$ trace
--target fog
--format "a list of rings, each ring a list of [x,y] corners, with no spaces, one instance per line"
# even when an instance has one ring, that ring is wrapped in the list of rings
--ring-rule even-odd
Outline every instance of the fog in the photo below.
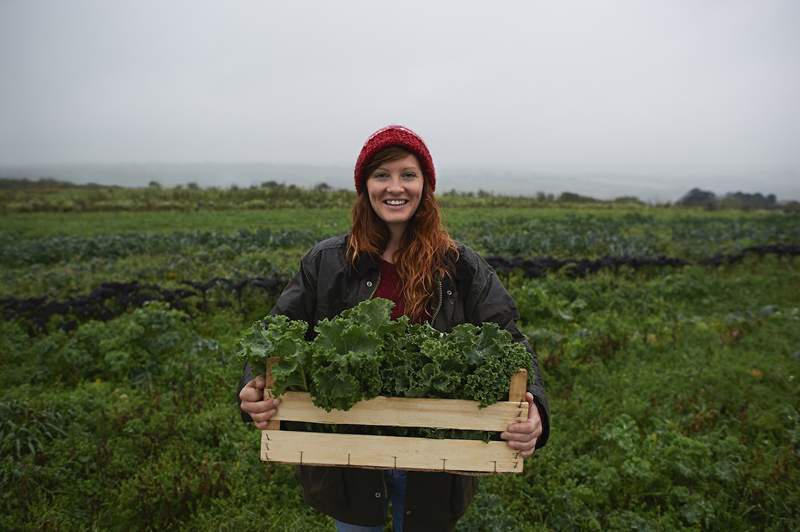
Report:
[[[425,137],[441,175],[439,189],[482,189],[523,193],[569,190],[605,197],[631,192],[646,199],[669,199],[695,185],[721,192],[736,190],[774,192],[781,199],[800,198],[800,3],[794,1],[532,2],[284,2],[53,2],[3,0],[0,9],[0,174],[49,175],[73,180],[142,185],[152,178],[206,184],[245,184],[269,179],[307,184],[324,180],[345,187],[359,149],[370,132],[389,123],[404,123]]]

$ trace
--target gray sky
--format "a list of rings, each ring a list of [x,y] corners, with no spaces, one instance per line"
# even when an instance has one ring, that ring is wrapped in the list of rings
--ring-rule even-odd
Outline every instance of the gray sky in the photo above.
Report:
[[[733,182],[784,197],[800,194],[800,1],[679,1],[491,2],[439,1],[390,3],[377,1],[293,2],[0,1],[0,164],[152,162],[260,162],[351,167],[367,134],[388,123],[408,124],[425,138],[441,171],[573,175],[621,175],[634,182],[666,177],[728,190]]]

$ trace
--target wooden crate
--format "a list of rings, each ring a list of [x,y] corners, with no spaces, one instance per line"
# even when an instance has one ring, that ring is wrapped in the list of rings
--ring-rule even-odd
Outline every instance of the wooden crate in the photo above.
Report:
[[[528,407],[526,400],[527,370],[521,370],[511,378],[509,400],[480,409],[477,402],[464,400],[378,397],[359,402],[347,411],[335,410],[328,412],[313,405],[309,393],[289,391],[282,395],[278,413],[262,433],[261,460],[295,464],[454,472],[471,474],[518,473],[523,472],[523,462],[518,452],[508,447],[505,441],[488,442],[469,440],[303,432],[280,430],[280,421],[294,421],[333,424],[443,428],[469,430],[504,431],[510,422],[526,420]],[[267,386],[265,396],[271,396],[271,360],[267,365]]]

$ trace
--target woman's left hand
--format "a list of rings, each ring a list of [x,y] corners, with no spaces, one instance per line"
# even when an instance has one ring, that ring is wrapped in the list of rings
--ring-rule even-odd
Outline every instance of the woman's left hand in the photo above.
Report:
[[[505,432],[501,433],[501,439],[506,440],[509,447],[520,452],[520,457],[525,458],[531,456],[534,452],[537,440],[542,435],[542,428],[540,415],[531,393],[527,391],[526,398],[528,405],[528,416],[525,422],[511,423],[507,428]]]

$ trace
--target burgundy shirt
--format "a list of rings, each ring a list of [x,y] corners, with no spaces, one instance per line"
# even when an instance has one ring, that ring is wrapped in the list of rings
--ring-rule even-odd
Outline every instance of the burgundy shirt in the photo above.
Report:
[[[380,281],[373,297],[389,299],[395,303],[391,315],[391,319],[396,319],[405,313],[404,304],[402,298],[400,278],[395,265],[380,258]]]

